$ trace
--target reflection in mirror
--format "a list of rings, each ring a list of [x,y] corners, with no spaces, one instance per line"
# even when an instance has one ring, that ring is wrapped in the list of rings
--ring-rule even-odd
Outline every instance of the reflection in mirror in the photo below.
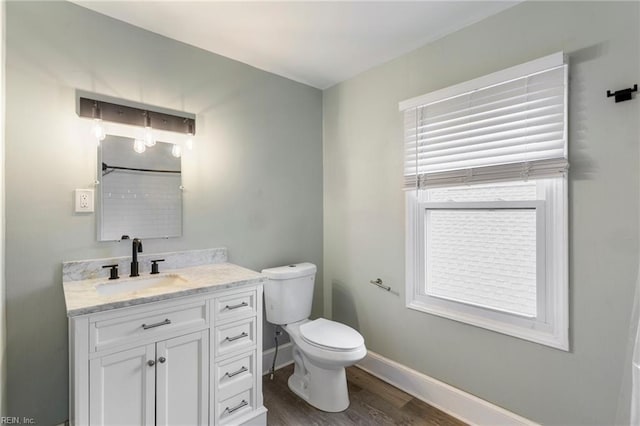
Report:
[[[103,241],[120,240],[123,235],[141,238],[164,238],[181,236],[182,224],[181,159],[172,155],[173,144],[159,142],[139,153],[134,150],[134,139],[108,135],[100,144],[98,151],[98,174],[100,183],[98,187],[98,240]]]

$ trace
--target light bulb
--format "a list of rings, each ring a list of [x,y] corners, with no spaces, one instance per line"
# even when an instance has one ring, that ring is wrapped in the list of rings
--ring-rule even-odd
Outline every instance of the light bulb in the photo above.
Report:
[[[180,158],[182,153],[182,149],[180,145],[176,144],[174,144],[172,148],[172,155],[177,158]]]
[[[185,147],[189,150],[192,150],[193,148],[193,135],[190,133],[188,133],[187,138],[185,143]]]
[[[95,119],[94,120],[94,125],[93,123],[92,133],[94,136],[98,141],[98,142],[104,140],[106,136],[106,133],[103,125],[102,124],[102,120],[98,118],[97,118]]]
[[[145,142],[144,141],[139,139],[135,139],[134,142],[133,148],[135,152],[140,153],[141,153],[145,152],[146,148]]]
[[[145,127],[144,134],[144,143],[147,147],[151,147],[155,145],[156,143],[155,139],[153,135],[152,128],[150,127]]]

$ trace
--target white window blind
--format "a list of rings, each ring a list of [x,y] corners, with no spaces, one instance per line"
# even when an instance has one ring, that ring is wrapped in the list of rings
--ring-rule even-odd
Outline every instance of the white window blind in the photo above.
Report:
[[[405,189],[455,185],[478,182],[493,182],[523,178],[552,177],[565,173],[568,167],[567,132],[567,68],[562,52],[399,103],[405,115]]]

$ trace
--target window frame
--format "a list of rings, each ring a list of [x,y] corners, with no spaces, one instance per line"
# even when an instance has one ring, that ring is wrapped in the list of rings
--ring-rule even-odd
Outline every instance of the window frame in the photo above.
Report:
[[[567,177],[557,177],[537,181],[539,200],[487,202],[433,202],[420,200],[420,191],[429,191],[425,189],[406,192],[406,303],[407,308],[462,322],[515,337],[563,350],[569,351],[568,308],[568,252]],[[519,315],[427,295],[424,272],[427,266],[426,255],[425,215],[427,210],[439,208],[468,208],[479,207],[533,206],[536,210],[537,241],[536,245],[537,313],[536,318],[529,318]]]

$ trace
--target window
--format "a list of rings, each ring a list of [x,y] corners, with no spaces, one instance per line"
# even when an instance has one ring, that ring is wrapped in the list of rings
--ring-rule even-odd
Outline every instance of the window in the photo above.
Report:
[[[407,297],[407,307],[467,323],[568,351],[567,183],[566,108],[567,86],[567,69],[561,53],[542,59],[401,103],[405,116],[405,182],[407,209]]]

